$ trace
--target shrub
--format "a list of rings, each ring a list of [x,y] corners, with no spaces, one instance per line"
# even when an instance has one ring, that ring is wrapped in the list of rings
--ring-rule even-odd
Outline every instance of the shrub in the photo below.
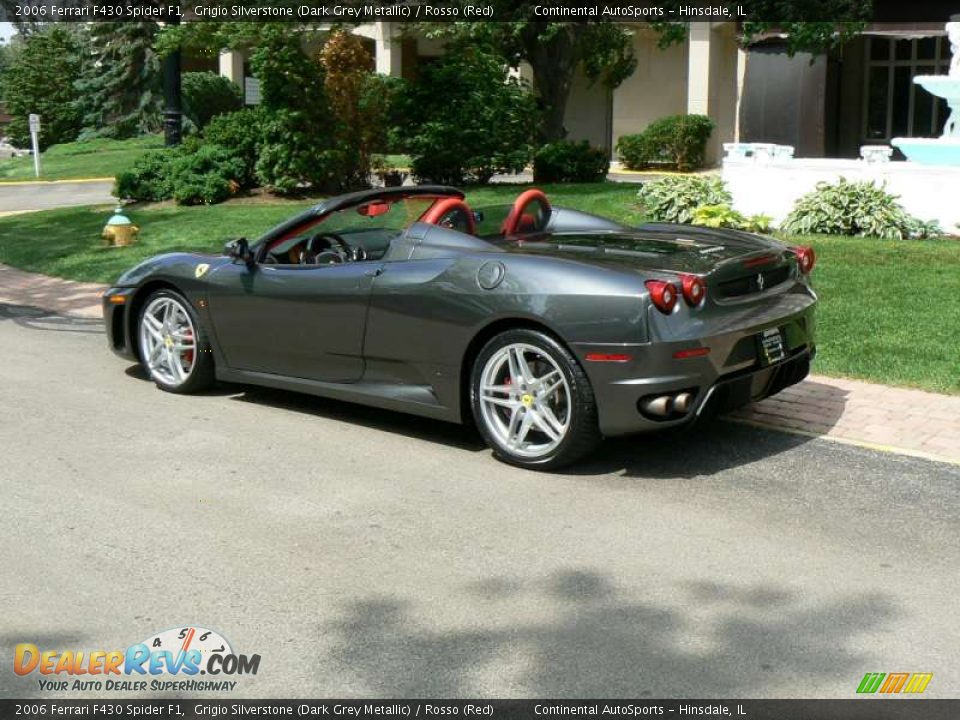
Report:
[[[243,174],[236,180],[244,190],[253,187],[257,184],[256,167],[260,145],[263,143],[266,119],[265,113],[259,108],[249,108],[214,117],[204,129],[198,145],[208,144],[217,145],[228,148],[243,161]]]
[[[213,144],[201,144],[191,151],[187,148],[158,150],[145,153],[129,171],[122,172],[115,178],[114,193],[117,197],[142,201],[161,201],[173,198],[181,205],[210,204],[221,202],[242,188],[239,178],[243,176],[245,169],[245,162],[233,149]]]
[[[345,162],[345,155],[336,148],[327,148],[318,144],[315,135],[301,124],[302,115],[295,111],[274,111],[266,118],[263,128],[263,141],[260,147],[256,167],[257,176],[260,181],[274,191],[283,194],[295,193],[305,186],[328,190],[340,188],[341,170]]]
[[[898,239],[913,237],[926,237],[941,232],[936,223],[926,223],[910,216],[897,201],[897,197],[887,192],[884,187],[870,181],[851,182],[841,177],[838,182],[832,184],[824,182],[818,183],[815,190],[800,198],[781,226],[784,231],[796,234],[828,234]]]
[[[180,150],[162,149],[147,152],[136,161],[130,170],[122,172],[116,176],[113,194],[118,198],[142,201],[161,201],[173,198],[173,187],[171,179],[173,165],[181,155]]]
[[[197,129],[202,129],[215,117],[241,109],[242,105],[240,91],[237,85],[228,79],[213,72],[186,72],[182,77],[182,95],[184,114]]]
[[[606,151],[600,148],[591,147],[587,141],[576,142],[558,141],[542,146],[536,153],[534,159],[534,172],[537,182],[551,183],[560,182],[600,182],[605,179],[609,168],[609,159]]]
[[[187,205],[220,203],[239,189],[237,178],[244,173],[244,162],[233,151],[218,145],[208,144],[200,147],[196,152],[182,154],[172,162],[170,177],[173,196],[177,203]]]
[[[402,89],[398,96],[399,117],[404,119],[396,132],[397,150],[406,151],[412,156],[412,170],[420,179],[449,184],[461,184],[467,181],[485,183],[496,173],[521,171],[532,157],[532,143],[537,115],[533,96],[514,78],[507,77],[507,64],[502,57],[482,47],[464,45],[452,49],[435,63],[422,68],[418,80]]]
[[[693,220],[694,212],[702,205],[731,205],[732,197],[718,176],[675,176],[644,184],[638,193],[638,200],[643,210],[651,219],[667,222],[689,223]]]
[[[701,205],[694,210],[691,224],[715,228],[729,228],[747,231],[748,232],[761,233],[770,232],[773,218],[760,214],[746,216],[735,210],[728,204],[719,204],[717,205]]]
[[[672,167],[682,171],[696,170],[704,165],[706,144],[715,126],[709,117],[701,115],[677,115],[662,118],[652,123],[641,133],[621,137],[617,144],[617,151],[627,169],[641,169],[655,165]]]
[[[283,23],[265,23],[259,28],[257,44],[250,57],[251,68],[260,81],[262,117],[261,142],[257,151],[256,173],[260,182],[279,192],[294,192],[301,187],[311,185],[320,190],[337,189],[344,155],[336,147],[334,136],[335,121],[331,113],[324,86],[324,70],[320,63],[303,53],[299,33],[291,33]]]

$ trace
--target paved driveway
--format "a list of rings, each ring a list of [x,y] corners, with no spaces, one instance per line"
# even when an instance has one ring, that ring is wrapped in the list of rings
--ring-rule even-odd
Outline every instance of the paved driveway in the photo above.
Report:
[[[594,460],[559,476],[534,473],[498,465],[468,432],[452,426],[273,391],[229,387],[198,398],[159,393],[139,372],[108,352],[96,321],[66,320],[0,306],[0,483],[0,657],[11,658],[14,643],[31,640],[48,649],[122,649],[162,629],[196,623],[222,631],[240,652],[262,655],[259,675],[241,678],[234,696],[696,696],[852,696],[864,672],[933,671],[928,696],[959,695],[960,468],[720,422],[701,433],[610,442]],[[0,665],[0,695],[39,695],[35,678],[15,678],[8,662]]]
[[[78,182],[61,182],[31,183],[0,183],[0,215],[31,210],[41,210],[72,206],[106,204],[115,203],[116,199],[111,195],[112,181]]]

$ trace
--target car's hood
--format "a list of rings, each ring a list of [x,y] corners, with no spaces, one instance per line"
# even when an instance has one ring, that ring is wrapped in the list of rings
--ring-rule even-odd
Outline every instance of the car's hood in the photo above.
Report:
[[[524,240],[512,242],[504,246],[507,251],[535,255],[548,255],[606,267],[614,266],[624,269],[658,270],[672,272],[708,273],[733,258],[746,259],[753,255],[761,256],[784,252],[785,247],[776,241],[756,235],[732,230],[717,230],[687,225],[653,223],[632,229],[558,233],[538,236]]]

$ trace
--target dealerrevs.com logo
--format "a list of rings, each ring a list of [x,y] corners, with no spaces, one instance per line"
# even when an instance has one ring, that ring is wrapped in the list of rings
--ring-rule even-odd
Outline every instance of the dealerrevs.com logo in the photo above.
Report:
[[[123,650],[85,650],[41,648],[31,643],[20,643],[15,646],[13,669],[18,676],[36,675],[40,690],[53,692],[77,690],[88,691],[233,691],[238,682],[223,676],[257,675],[261,655],[236,654],[230,643],[216,631],[197,626],[167,629]]]

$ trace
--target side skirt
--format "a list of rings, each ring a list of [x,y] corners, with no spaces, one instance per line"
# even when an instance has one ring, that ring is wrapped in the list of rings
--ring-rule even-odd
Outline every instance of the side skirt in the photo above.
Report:
[[[220,381],[261,386],[313,395],[421,416],[459,424],[461,420],[458,412],[440,404],[430,386],[381,383],[335,383],[270,374],[261,372],[238,370],[217,366],[216,377]]]

